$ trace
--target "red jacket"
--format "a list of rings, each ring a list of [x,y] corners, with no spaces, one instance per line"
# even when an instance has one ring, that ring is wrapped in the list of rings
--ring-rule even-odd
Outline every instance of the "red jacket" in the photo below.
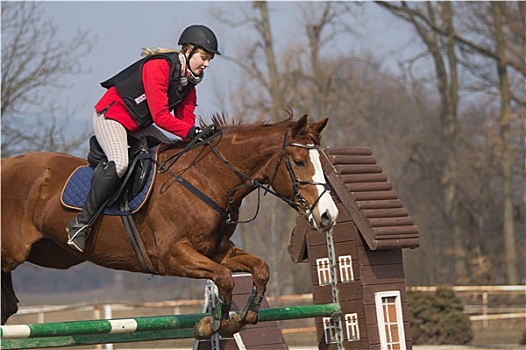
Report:
[[[191,127],[195,126],[196,88],[192,88],[189,93],[176,107],[172,116],[168,108],[168,91],[169,73],[170,69],[168,61],[163,59],[148,60],[144,65],[142,74],[144,87],[149,107],[154,123],[159,127],[173,134],[185,139]],[[124,102],[117,93],[115,86],[109,88],[95,106],[95,111],[100,112],[106,108],[111,104],[111,107],[105,112],[105,117],[120,122],[129,132],[136,132],[141,130],[127,110]]]

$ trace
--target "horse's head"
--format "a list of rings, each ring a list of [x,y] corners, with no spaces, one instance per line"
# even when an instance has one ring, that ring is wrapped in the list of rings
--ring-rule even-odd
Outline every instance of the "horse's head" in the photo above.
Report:
[[[320,143],[320,134],[328,122],[327,117],[316,123],[307,123],[307,115],[303,115],[299,120],[290,124],[284,133],[281,154],[277,155],[276,166],[270,180],[270,184],[279,196],[286,200],[298,213],[307,219],[311,227],[317,230],[329,229],[335,222],[338,212],[337,208],[330,195],[329,186],[326,182],[320,159],[319,147]]]

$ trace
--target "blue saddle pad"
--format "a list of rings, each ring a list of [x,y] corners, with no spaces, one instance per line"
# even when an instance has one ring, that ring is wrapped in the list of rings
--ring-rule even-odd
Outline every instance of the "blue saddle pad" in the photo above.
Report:
[[[65,185],[61,195],[61,201],[64,206],[70,209],[81,210],[86,200],[91,184],[91,178],[95,168],[88,166],[81,166],[74,171],[70,176]],[[129,201],[130,210],[120,210],[118,201],[110,206],[106,207],[103,213],[107,215],[122,216],[134,213],[140,210],[148,198],[153,186],[156,170],[156,164],[154,163],[151,168],[148,178],[141,192]]]

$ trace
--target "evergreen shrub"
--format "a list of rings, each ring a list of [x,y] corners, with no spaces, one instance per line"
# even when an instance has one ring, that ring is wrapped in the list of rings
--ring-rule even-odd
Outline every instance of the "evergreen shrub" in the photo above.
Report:
[[[473,333],[469,316],[464,314],[462,302],[451,288],[439,287],[435,293],[412,291],[407,292],[413,345],[462,345],[469,344],[473,339]]]

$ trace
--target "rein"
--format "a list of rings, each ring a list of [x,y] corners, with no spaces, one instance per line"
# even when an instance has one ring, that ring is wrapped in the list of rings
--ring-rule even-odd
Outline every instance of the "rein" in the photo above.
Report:
[[[195,195],[202,201],[208,205],[218,213],[219,213],[225,223],[228,224],[239,223],[232,220],[237,211],[228,211],[224,209],[200,190],[189,182],[183,177],[174,173],[170,169],[181,157],[183,155],[189,151],[203,145],[209,146],[217,156],[219,154],[215,148],[210,143],[214,138],[220,135],[221,131],[220,129],[219,131],[208,138],[204,140],[200,140],[197,138],[192,139],[179,153],[167,158],[163,163],[158,163],[159,173],[167,173],[173,177],[177,181]],[[220,159],[237,173],[242,173],[236,169],[222,157]],[[244,186],[238,186],[230,192],[232,193]],[[232,204],[232,195],[229,199],[229,204]],[[210,126],[202,132],[205,132],[213,126]],[[258,210],[259,208],[259,202],[258,204]]]
[[[314,149],[318,149],[318,146],[287,142],[288,134],[290,127],[285,132],[282,150],[279,158],[276,163],[275,170],[270,182],[266,185],[261,183],[238,169],[227,160],[223,156],[210,142],[221,133],[216,133],[207,139],[200,142],[194,138],[185,148],[175,155],[170,157],[163,162],[158,164],[159,173],[167,173],[201,200],[208,205],[222,217],[222,228],[227,224],[235,224],[248,223],[256,219],[260,208],[260,195],[261,189],[264,189],[264,195],[269,193],[280,199],[296,210],[304,214],[311,213],[321,198],[329,189],[328,184],[301,180],[296,177],[287,153],[287,147],[298,147],[310,150]],[[228,206],[225,210],[200,190],[193,185],[181,176],[174,173],[170,169],[184,153],[203,145],[208,146],[218,159],[234,173],[247,182],[233,188],[229,195]],[[258,189],[258,202],[254,216],[252,218],[244,220],[232,220],[238,212],[237,208],[232,210],[231,206],[234,202],[233,198],[235,193],[242,188],[251,186]],[[271,188],[281,163],[283,157],[290,176],[293,188],[293,200],[283,197]],[[324,191],[314,202],[310,208],[301,194],[299,188],[302,185],[320,185],[324,187]]]

